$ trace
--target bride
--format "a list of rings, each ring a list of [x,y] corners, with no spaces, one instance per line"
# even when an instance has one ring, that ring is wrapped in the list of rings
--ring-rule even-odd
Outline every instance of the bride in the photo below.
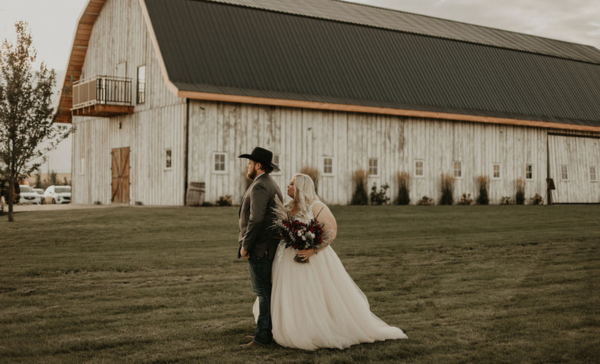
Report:
[[[292,249],[285,249],[284,243],[279,244],[272,268],[272,277],[273,281],[271,302],[272,330],[274,341],[285,347],[312,350],[320,348],[333,348],[344,349],[356,344],[393,339],[408,338],[399,328],[389,326],[371,312],[367,298],[346,271],[337,255],[329,245],[335,238],[337,230],[336,220],[327,206],[317,197],[312,179],[308,175],[296,174],[287,189],[287,193],[292,199],[285,207],[295,219],[308,223],[315,215],[320,223],[324,224],[323,230],[331,237],[316,250],[312,249],[296,251]],[[294,261],[296,253],[299,257],[310,261],[306,264],[301,264]],[[256,302],[253,311],[256,320],[258,316],[258,306]]]

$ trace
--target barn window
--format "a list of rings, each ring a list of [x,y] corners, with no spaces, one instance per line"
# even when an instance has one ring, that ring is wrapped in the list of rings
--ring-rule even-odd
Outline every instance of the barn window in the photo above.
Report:
[[[172,169],[172,150],[173,149],[169,148],[165,150],[165,169]]]
[[[225,153],[214,153],[213,156],[213,162],[214,160],[213,168],[213,172],[218,173],[226,173],[226,166],[227,154]]]
[[[561,165],[561,180],[566,181],[568,181],[569,180],[568,175],[568,166],[566,165]]]
[[[460,161],[455,161],[454,164],[454,177],[457,178],[462,178],[462,162]]]
[[[378,159],[376,158],[370,158],[369,161],[369,174],[372,176],[378,176]]]
[[[415,177],[423,177],[424,175],[424,161],[420,160],[416,160],[415,163]]]
[[[275,166],[279,167],[280,159],[280,155],[278,154],[273,154],[272,164],[277,165]],[[271,173],[274,174],[281,174],[281,171],[275,171],[275,170]]]
[[[323,160],[323,174],[326,175],[333,175],[333,157],[324,157]]]
[[[501,177],[501,165],[497,163],[496,163],[494,164],[493,165],[493,179],[500,179]]]
[[[594,166],[590,166],[590,180],[593,182],[597,182],[598,180],[597,174],[596,171],[596,167]]]
[[[84,175],[85,173],[85,158],[83,157],[81,157],[80,162],[80,169],[79,173],[80,175]]]
[[[140,66],[137,70],[137,104],[144,104],[145,102],[145,87],[146,81],[145,66]]]
[[[526,179],[528,180],[532,180],[533,178],[533,165],[531,164],[527,164],[526,167]]]

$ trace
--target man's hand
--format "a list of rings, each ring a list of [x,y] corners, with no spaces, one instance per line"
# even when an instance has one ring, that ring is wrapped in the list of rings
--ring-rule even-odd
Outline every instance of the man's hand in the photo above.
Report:
[[[244,259],[248,259],[250,256],[249,252],[243,247],[241,247],[240,254]]]

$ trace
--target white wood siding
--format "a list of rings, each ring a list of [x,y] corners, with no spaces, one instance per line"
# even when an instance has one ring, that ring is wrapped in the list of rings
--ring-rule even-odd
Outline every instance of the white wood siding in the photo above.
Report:
[[[116,70],[125,64],[125,76],[132,79],[132,94],[135,101],[138,66],[146,66],[146,104],[135,105],[135,114],[108,118],[73,117],[73,123],[76,128],[73,138],[73,185],[74,203],[91,203],[98,201],[106,205],[111,201],[111,148],[131,147],[130,164],[130,203],[140,202],[146,205],[184,205],[185,160],[184,155],[185,127],[185,99],[177,98],[167,89],[139,4],[138,0],[107,0],[92,31],[89,47],[84,65],[82,78],[99,75],[124,76]],[[164,169],[166,148],[171,148],[173,165],[169,171]],[[85,174],[79,174],[81,157],[85,158]]]
[[[369,178],[369,186],[389,184],[391,198],[397,197],[396,173],[405,170],[412,175],[411,201],[415,203],[426,194],[437,201],[441,196],[439,189],[441,172],[453,173],[453,161],[461,161],[463,177],[456,181],[455,200],[459,200],[462,193],[470,193],[474,197],[478,195],[477,176],[484,175],[492,176],[493,163],[501,163],[501,178],[490,182],[490,203],[499,203],[502,196],[514,196],[516,192],[516,178],[525,178],[525,166],[532,163],[534,170],[533,180],[526,183],[526,197],[530,199],[536,192],[544,196],[547,159],[546,131],[542,129],[386,116],[213,102],[190,101],[190,140],[189,181],[206,182],[206,201],[214,201],[221,195],[231,194],[238,203],[245,189],[244,170],[247,161],[238,159],[238,155],[251,152],[255,146],[262,146],[280,155],[281,175],[272,175],[283,190],[292,176],[304,166],[318,167],[323,172],[322,158],[326,156],[334,158],[334,172],[332,176],[321,176],[319,183],[319,195],[330,204],[347,204],[352,197],[351,175],[357,168],[368,169],[368,158],[378,158],[379,176]],[[213,155],[216,151],[228,154],[228,169],[226,174],[213,172]],[[424,178],[414,178],[414,160],[424,160]]]

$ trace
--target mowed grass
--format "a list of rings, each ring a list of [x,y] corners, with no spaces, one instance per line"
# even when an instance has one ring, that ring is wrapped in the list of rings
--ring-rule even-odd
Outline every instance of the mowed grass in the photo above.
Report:
[[[16,213],[16,223],[7,223],[5,214],[0,220],[0,363],[259,363],[270,362],[323,363],[403,362],[412,363],[596,363],[600,362],[600,206],[455,206],[451,207],[387,206],[383,207],[331,207],[339,223],[339,235],[333,246],[350,274],[369,298],[372,311],[387,323],[404,329],[410,339],[359,345],[343,351],[324,349],[309,353],[272,344],[267,349],[251,350],[240,347],[254,331],[251,309],[254,300],[246,261],[237,259],[237,208],[147,208],[121,207],[93,210]]]

